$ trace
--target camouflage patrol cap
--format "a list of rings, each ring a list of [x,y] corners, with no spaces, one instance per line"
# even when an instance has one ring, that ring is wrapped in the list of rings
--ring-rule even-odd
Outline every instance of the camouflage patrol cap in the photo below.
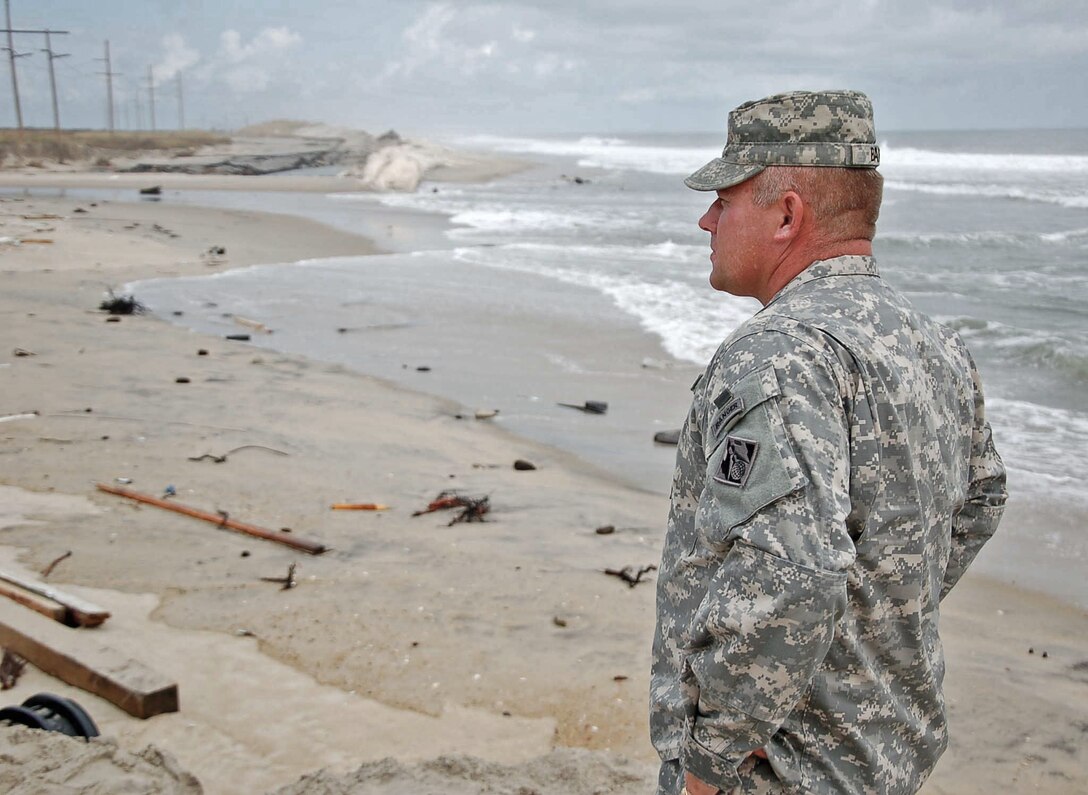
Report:
[[[714,159],[685,179],[685,184],[696,190],[713,191],[736,185],[756,175],[768,166],[817,166],[859,168],[876,168],[879,164],[879,150],[876,140],[871,100],[864,94],[856,91],[832,91],[784,93],[742,104],[729,113],[727,141],[721,157]]]

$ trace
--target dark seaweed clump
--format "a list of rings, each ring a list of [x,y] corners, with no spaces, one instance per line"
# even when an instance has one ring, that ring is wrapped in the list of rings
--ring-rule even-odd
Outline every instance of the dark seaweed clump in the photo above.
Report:
[[[146,311],[146,307],[138,302],[132,295],[117,295],[110,291],[109,297],[100,304],[99,309],[107,312],[112,315],[129,315],[142,313]]]

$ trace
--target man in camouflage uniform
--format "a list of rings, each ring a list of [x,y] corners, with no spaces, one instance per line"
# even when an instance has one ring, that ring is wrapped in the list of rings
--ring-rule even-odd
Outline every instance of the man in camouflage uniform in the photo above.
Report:
[[[997,527],[1006,498],[1004,468],[992,444],[977,370],[958,335],[920,314],[879,276],[871,245],[882,192],[871,103],[857,91],[783,93],[733,110],[724,154],[687,178],[688,187],[718,193],[699,225],[711,234],[712,287],[761,300],[764,308],[724,341],[693,389],[693,403],[680,439],[659,583],[651,690],[651,734],[662,761],[659,793],[916,793],[947,745],[938,605]]]

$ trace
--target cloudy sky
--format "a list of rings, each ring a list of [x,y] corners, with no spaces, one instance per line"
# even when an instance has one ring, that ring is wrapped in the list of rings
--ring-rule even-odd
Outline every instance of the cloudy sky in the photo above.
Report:
[[[53,37],[55,62],[63,125],[102,128],[106,122],[105,40],[110,40],[118,128],[149,127],[148,69],[154,76],[157,127],[178,126],[178,75],[183,89],[186,126],[229,128],[273,118],[320,120],[379,132],[391,127],[410,133],[490,132],[523,134],[572,132],[709,131],[722,129],[728,109],[745,100],[792,88],[850,87],[867,91],[876,104],[878,128],[885,130],[1050,127],[1088,127],[1088,1],[1068,0],[781,0],[773,4],[731,0],[120,0],[11,0],[13,27],[70,31]],[[26,126],[51,126],[52,114],[44,36],[17,34],[18,78]],[[7,65],[0,81],[0,126],[14,126],[16,117]]]

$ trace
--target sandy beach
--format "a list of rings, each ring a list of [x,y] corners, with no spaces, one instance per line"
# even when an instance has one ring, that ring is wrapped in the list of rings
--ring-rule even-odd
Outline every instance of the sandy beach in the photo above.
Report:
[[[76,699],[92,716],[106,739],[86,747],[64,738],[0,727],[0,787],[13,792],[90,792],[93,778],[137,781],[148,792],[502,792],[631,793],[651,791],[656,766],[646,729],[646,692],[653,619],[653,576],[633,588],[603,571],[657,563],[668,499],[625,486],[563,451],[521,439],[504,429],[501,417],[475,420],[475,409],[412,392],[365,374],[190,331],[150,314],[125,315],[116,323],[97,308],[109,290],[140,279],[203,274],[252,265],[379,252],[380,242],[287,215],[140,202],[135,189],[149,183],[206,190],[331,190],[325,178],[140,175],[2,175],[0,187],[129,187],[133,199],[122,203],[4,194],[0,202],[0,310],[4,317],[0,365],[0,569],[34,577],[66,551],[47,581],[105,606],[113,617],[88,634],[178,681],[181,711],[142,721],[30,667],[0,707],[45,690]],[[933,794],[1008,792],[1073,793],[1088,788],[1088,613],[1057,601],[970,573],[943,606],[952,745],[923,791]],[[172,487],[174,501],[326,544],[330,551],[315,556],[96,491],[95,484],[119,481],[157,497]],[[486,522],[449,524],[449,512],[411,516],[449,488],[491,500]],[[333,511],[332,503],[385,503],[387,511]],[[282,577],[294,563],[298,584],[287,591],[261,577]],[[438,764],[430,760],[452,753],[472,758]],[[513,468],[518,458],[533,462],[532,472]],[[237,333],[261,334],[241,319]]]

